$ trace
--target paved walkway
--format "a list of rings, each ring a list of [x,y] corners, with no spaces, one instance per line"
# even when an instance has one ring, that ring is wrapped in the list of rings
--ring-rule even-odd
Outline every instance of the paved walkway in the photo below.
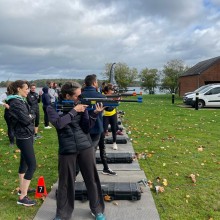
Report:
[[[141,188],[143,189],[143,193],[141,195],[141,199],[137,201],[121,200],[113,201],[109,202],[105,202],[106,207],[105,212],[107,220],[160,220],[159,215],[157,210],[150,190],[148,186],[147,187],[141,184]],[[100,174],[100,178],[101,182],[137,182],[142,179],[146,179],[145,173],[141,170],[137,161],[135,161],[129,164],[109,164],[109,167],[113,170],[117,172],[117,176],[113,176],[103,175],[101,172],[103,168],[102,164],[97,164],[97,167]],[[57,183],[55,183],[51,191],[42,205],[35,216],[34,220],[51,220],[54,218],[56,211],[56,207],[55,192],[57,188]],[[75,209],[73,214],[71,220],[91,220],[95,218],[91,216],[88,202],[75,201]],[[106,144],[106,149],[108,153],[114,152],[129,152],[134,153],[132,144],[129,140],[127,144],[118,144],[118,150],[116,151],[112,150],[111,145]],[[79,174],[77,177],[77,181],[81,182],[82,178]]]

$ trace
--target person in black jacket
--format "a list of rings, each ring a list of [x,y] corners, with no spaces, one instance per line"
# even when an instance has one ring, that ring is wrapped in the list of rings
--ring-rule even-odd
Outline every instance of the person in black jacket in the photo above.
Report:
[[[42,96],[42,100],[44,115],[44,123],[45,127],[43,128],[47,129],[51,129],[52,127],[49,126],[49,122],[48,115],[46,110],[47,108],[51,103],[51,99],[49,93],[48,94],[49,89],[48,87],[44,87],[42,90],[43,92]]]
[[[80,169],[87,189],[90,207],[92,214],[96,216],[96,220],[105,220],[105,217],[103,213],[105,208],[103,199],[101,186],[96,166],[94,151],[89,133],[90,128],[94,125],[99,112],[103,111],[103,106],[98,104],[96,105],[96,109],[93,113],[89,115],[87,109],[86,110],[87,105],[77,104],[78,98],[81,93],[81,86],[75,82],[67,82],[62,86],[61,91],[62,98],[65,100],[66,105],[70,103],[70,106],[62,106],[63,100],[55,105],[48,106],[47,109],[49,120],[56,129],[58,137],[59,147],[59,157],[58,166],[59,178],[57,196],[57,207],[55,220],[70,219],[74,209],[75,191],[76,167],[76,161],[77,161]],[[58,110],[57,106],[61,105],[62,107]]]
[[[34,115],[31,110],[26,100],[27,94],[28,96],[29,88],[27,82],[21,80],[17,80],[8,86],[9,95],[7,97],[7,101],[10,107],[9,112],[10,117],[12,126],[13,126],[16,139],[16,143],[21,152],[20,154],[19,177],[20,185],[20,189],[18,193],[20,195],[17,204],[27,206],[32,206],[37,203],[33,200],[29,199],[27,195],[30,183],[34,173],[36,169],[36,160],[33,146],[34,124]]]
[[[34,83],[30,85],[30,92],[29,92],[27,97],[27,101],[33,111],[34,111],[35,115],[35,134],[34,138],[35,140],[39,138],[42,138],[40,137],[42,136],[38,135],[38,131],[40,116],[39,109],[39,105],[41,98],[42,92],[36,93],[36,83],[35,85]]]
[[[108,166],[104,141],[103,132],[104,132],[103,125],[103,114],[101,111],[98,115],[95,125],[90,131],[90,135],[92,140],[94,149],[96,150],[99,145],[100,153],[100,157],[103,165],[103,169],[102,173],[106,175],[110,175],[114,176],[118,174],[117,173],[110,169]],[[99,87],[98,86],[98,82],[97,78],[95,74],[91,74],[93,75],[87,75],[84,81],[85,83],[85,87],[83,88],[82,97],[89,98],[105,98],[107,97],[101,94],[101,93],[97,91]],[[91,113],[94,111],[92,110],[88,112]],[[101,138],[101,143],[100,141]]]

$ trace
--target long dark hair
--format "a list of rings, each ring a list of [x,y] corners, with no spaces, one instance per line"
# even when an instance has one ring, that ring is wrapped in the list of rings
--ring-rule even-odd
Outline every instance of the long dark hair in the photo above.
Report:
[[[12,82],[8,85],[7,90],[8,95],[17,95],[18,93],[18,88],[23,88],[25,84],[28,85],[29,88],[29,84],[28,81],[21,80],[17,80],[17,81]]]

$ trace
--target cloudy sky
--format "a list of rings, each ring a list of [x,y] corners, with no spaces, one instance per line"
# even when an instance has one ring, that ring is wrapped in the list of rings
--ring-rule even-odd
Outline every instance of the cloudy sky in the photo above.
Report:
[[[202,60],[220,56],[220,0],[62,0],[0,0],[0,81],[22,79],[63,78],[83,78],[88,74],[94,73],[98,75],[104,71],[106,63],[120,62],[125,63],[131,68],[135,67],[139,71],[145,68],[153,68],[162,69],[167,62],[173,59],[182,59],[186,65],[191,66]]]

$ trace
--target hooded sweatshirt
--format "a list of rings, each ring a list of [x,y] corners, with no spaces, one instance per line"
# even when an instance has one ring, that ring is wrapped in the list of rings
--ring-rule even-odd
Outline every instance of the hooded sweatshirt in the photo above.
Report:
[[[50,96],[48,92],[49,88],[47,87],[45,87],[41,90],[43,91],[42,98],[43,107],[46,108],[51,104],[51,101]]]

